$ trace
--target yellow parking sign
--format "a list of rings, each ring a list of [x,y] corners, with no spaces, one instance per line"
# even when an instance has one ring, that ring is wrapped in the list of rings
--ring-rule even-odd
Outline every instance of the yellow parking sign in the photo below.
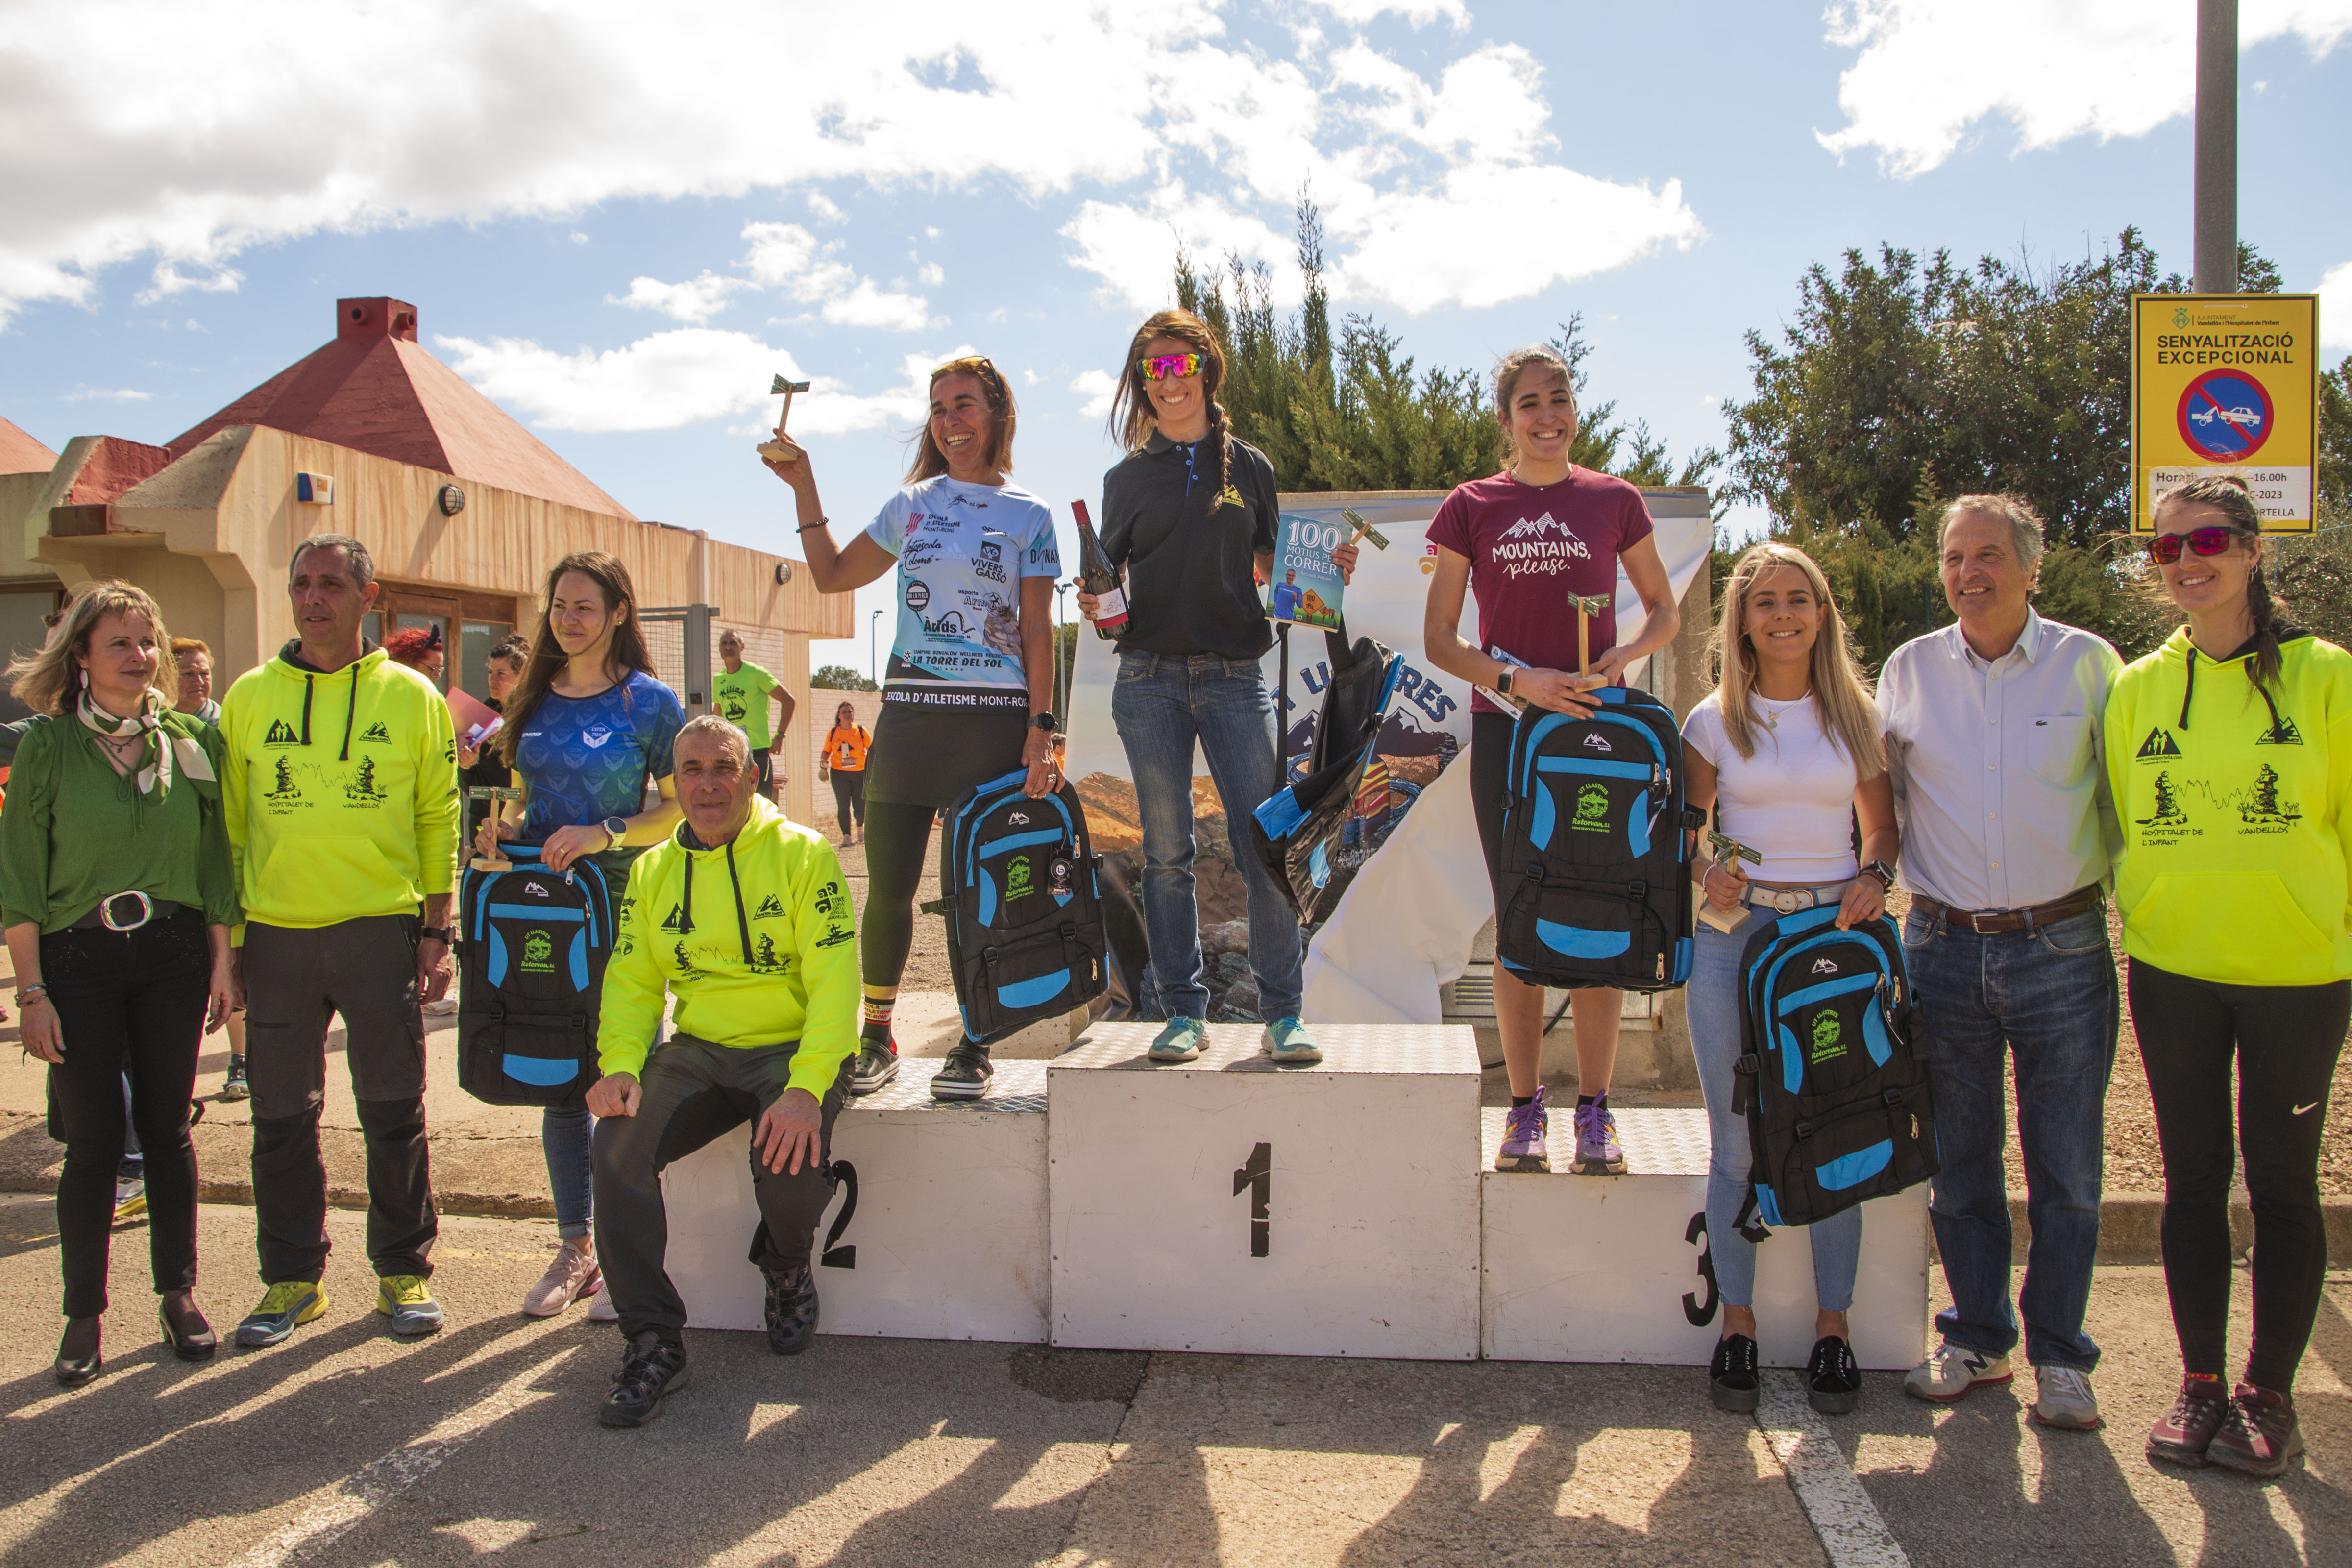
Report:
[[[2316,294],[2213,295],[2141,294],[2133,298],[2132,477],[2134,532],[2152,531],[2151,504],[2164,490],[2193,476],[2232,474],[2247,482],[2268,531],[2310,531],[2315,525],[2319,355]]]

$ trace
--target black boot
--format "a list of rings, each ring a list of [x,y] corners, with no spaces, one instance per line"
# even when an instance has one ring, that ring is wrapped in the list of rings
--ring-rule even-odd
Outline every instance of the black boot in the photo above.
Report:
[[[819,1302],[811,1265],[804,1259],[785,1267],[761,1269],[766,1282],[765,1317],[766,1330],[772,1351],[778,1355],[798,1355],[807,1349],[819,1321]]]
[[[100,1318],[96,1315],[68,1318],[54,1365],[55,1380],[65,1388],[78,1388],[94,1380],[103,1371],[103,1359],[100,1348]]]
[[[685,1384],[687,1371],[683,1344],[662,1340],[656,1331],[646,1330],[629,1342],[621,1369],[598,1413],[599,1423],[610,1426],[638,1427],[656,1418],[665,1394]]]

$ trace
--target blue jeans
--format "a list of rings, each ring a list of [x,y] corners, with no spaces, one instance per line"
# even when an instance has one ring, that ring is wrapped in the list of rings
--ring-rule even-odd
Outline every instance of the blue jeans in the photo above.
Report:
[[[1112,712],[1137,788],[1144,852],[1143,910],[1152,980],[1169,1016],[1202,1018],[1207,1011],[1193,873],[1194,844],[1192,784],[1196,740],[1227,815],[1230,847],[1245,886],[1250,932],[1249,961],[1258,988],[1260,1016],[1270,1022],[1301,1013],[1303,951],[1297,916],[1258,860],[1250,838],[1249,815],[1278,788],[1274,707],[1259,662],[1209,655],[1184,656],[1122,653],[1112,698]]]
[[[2007,1354],[2020,1338],[2011,1291],[2011,1226],[2005,1183],[2006,1117],[2003,1079],[2013,1057],[2032,1236],[2021,1301],[2029,1361],[2091,1372],[2101,1352],[2084,1326],[2099,1230],[2105,1096],[2116,1049],[2119,1003],[2104,908],[2032,931],[1979,935],[1914,910],[1904,922],[1902,939],[1924,1017],[1941,1166],[1932,1186],[1931,1218],[1953,1302],[1936,1321],[1943,1338],[1985,1355]]]
[[[1706,1194],[1706,1244],[1724,1303],[1751,1309],[1754,1300],[1755,1246],[1740,1234],[1735,1222],[1748,1196],[1752,1152],[1746,1116],[1733,1113],[1735,1063],[1743,1051],[1739,999],[1743,953],[1762,913],[1753,911],[1748,921],[1729,936],[1697,921],[1692,973],[1685,991],[1689,1031],[1710,1123],[1711,1147]],[[1805,1228],[1810,1237],[1818,1309],[1843,1312],[1852,1307],[1862,1236],[1862,1211],[1858,1205]]]
[[[542,1145],[561,1238],[568,1240],[584,1239],[590,1234],[593,1214],[592,1142],[595,1119],[587,1110],[548,1108],[542,1112]]]

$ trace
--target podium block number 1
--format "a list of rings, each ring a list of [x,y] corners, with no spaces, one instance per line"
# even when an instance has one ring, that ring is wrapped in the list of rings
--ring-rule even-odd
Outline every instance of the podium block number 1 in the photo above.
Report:
[[[1251,1192],[1250,1257],[1260,1258],[1269,1257],[1270,1143],[1261,1142],[1256,1143],[1246,1163],[1234,1173],[1234,1194]]]

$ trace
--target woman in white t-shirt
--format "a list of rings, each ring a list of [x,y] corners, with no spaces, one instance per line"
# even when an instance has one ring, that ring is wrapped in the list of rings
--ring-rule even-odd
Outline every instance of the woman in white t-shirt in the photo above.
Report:
[[[1819,567],[1801,551],[1768,542],[1745,552],[1725,586],[1716,643],[1720,685],[1692,710],[1683,728],[1689,805],[1701,811],[1719,805],[1721,832],[1762,857],[1760,863],[1718,862],[1703,844],[1693,856],[1693,873],[1713,910],[1728,916],[1759,889],[1798,889],[1800,909],[1836,900],[1841,930],[1880,916],[1900,840],[1879,721],[1869,686],[1847,644],[1843,623]],[[1755,1247],[1736,1228],[1748,1189],[1751,1148],[1745,1117],[1733,1111],[1734,1064],[1743,1052],[1738,984],[1752,922],[1727,934],[1702,920],[1686,994],[1689,1027],[1712,1131],[1706,1207],[1708,1248],[1725,1310],[1722,1334],[1711,1368],[1711,1394],[1718,1408],[1743,1413],[1756,1409],[1759,1390],[1754,1295]],[[1806,1372],[1810,1404],[1827,1414],[1848,1413],[1858,1405],[1861,1385],[1848,1327],[1863,1226],[1859,1207],[1809,1226],[1817,1298],[1816,1343]],[[1857,862],[1853,834],[1858,821],[1862,852]]]

